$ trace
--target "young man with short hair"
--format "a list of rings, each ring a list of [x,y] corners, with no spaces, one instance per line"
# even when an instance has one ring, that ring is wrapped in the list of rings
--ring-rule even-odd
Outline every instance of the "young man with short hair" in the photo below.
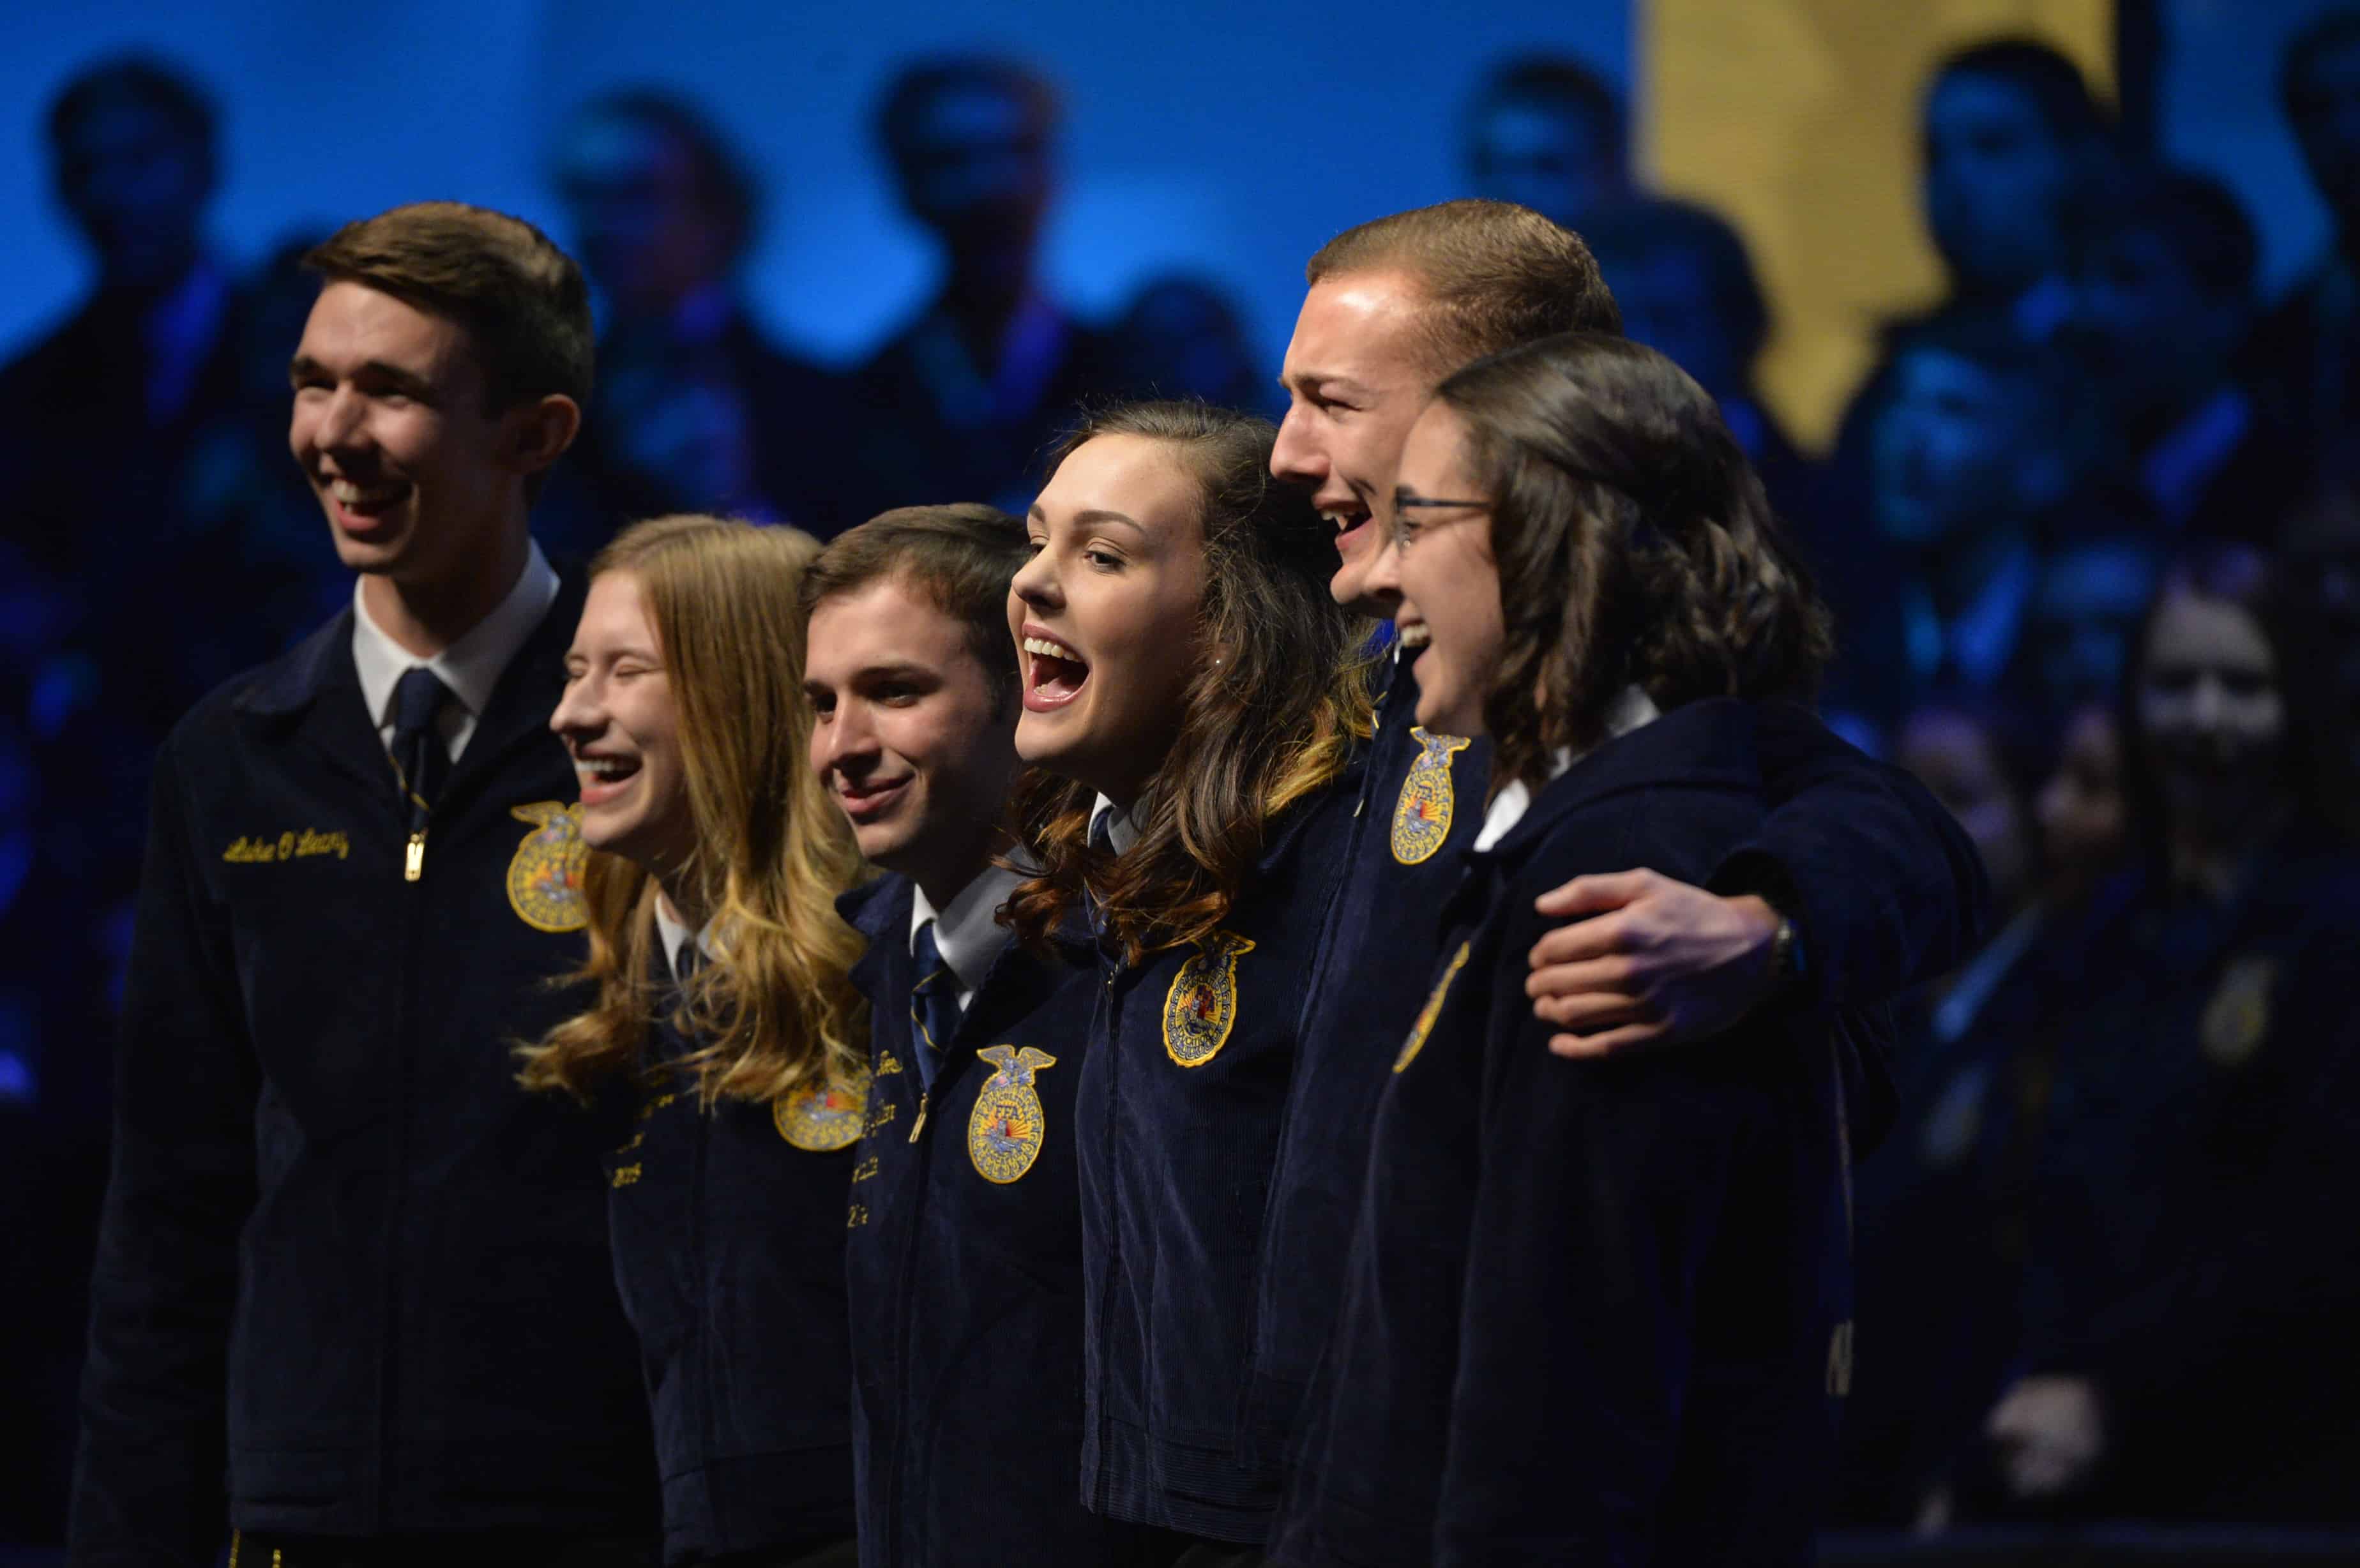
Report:
[[[1020,679],[1005,617],[1010,580],[1029,556],[1023,524],[986,506],[958,505],[890,511],[836,539],[805,573],[806,683],[815,712],[811,763],[850,821],[863,855],[889,873],[838,904],[870,943],[853,977],[871,1003],[873,1089],[847,1223],[856,1381],[855,1441],[862,1561],[867,1568],[994,1568],[1011,1560],[1112,1568],[1156,1563],[1157,1533],[1084,1511],[1080,1500],[1084,1284],[1074,1099],[1095,991],[1087,973],[1013,946],[994,913],[1021,879],[993,858],[1006,848],[1004,810],[1022,767],[1014,747]]]
[[[209,1564],[227,1534],[235,1562],[305,1568],[432,1563],[599,1565],[652,1561],[654,1472],[634,1343],[614,1296],[599,1153],[618,1138],[595,1118],[519,1088],[510,1052],[568,1010],[552,981],[577,963],[583,918],[574,771],[545,724],[584,585],[553,571],[527,531],[531,495],[577,432],[593,360],[586,289],[572,260],[524,222],[457,203],[421,203],[347,225],[306,258],[324,281],[292,362],[291,452],[321,501],[340,559],[358,575],[353,608],[278,659],[214,691],[180,723],[159,757],[118,1063],[115,1160],[98,1251],[71,1535],[78,1564]]]

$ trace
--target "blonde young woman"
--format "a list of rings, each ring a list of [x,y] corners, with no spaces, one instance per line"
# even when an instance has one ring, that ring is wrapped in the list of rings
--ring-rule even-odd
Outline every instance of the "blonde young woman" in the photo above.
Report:
[[[604,1104],[627,1100],[631,1124],[609,1161],[611,1235],[622,1304],[639,1338],[661,1478],[666,1563],[849,1564],[854,1558],[843,1220],[865,1108],[867,1024],[846,975],[860,941],[836,915],[833,899],[858,878],[858,858],[842,819],[803,765],[811,724],[796,595],[817,544],[804,535],[699,516],[636,524],[599,555],[552,725],[577,764],[588,920],[590,1005],[524,1052],[523,1083]]]

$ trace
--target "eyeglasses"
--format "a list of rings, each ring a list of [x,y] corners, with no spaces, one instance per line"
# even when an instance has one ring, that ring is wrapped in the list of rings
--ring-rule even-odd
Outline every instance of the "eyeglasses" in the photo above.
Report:
[[[1426,526],[1411,514],[1416,508],[1456,508],[1476,513],[1491,511],[1492,504],[1486,501],[1464,500],[1395,495],[1393,543],[1398,548],[1406,548],[1419,534]]]

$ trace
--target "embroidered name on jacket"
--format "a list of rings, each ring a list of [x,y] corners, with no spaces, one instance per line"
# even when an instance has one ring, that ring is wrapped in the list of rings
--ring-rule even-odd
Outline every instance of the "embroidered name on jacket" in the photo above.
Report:
[[[1417,865],[1432,857],[1446,842],[1455,815],[1455,789],[1452,773],[1452,757],[1472,743],[1465,738],[1432,734],[1415,726],[1409,733],[1422,749],[1403,781],[1392,825],[1391,848],[1396,861],[1404,865]]]
[[[510,809],[512,817],[530,826],[512,857],[507,872],[506,892],[516,915],[533,930],[564,934],[585,928],[588,911],[583,891],[583,871],[587,850],[580,828],[581,805],[551,800],[527,803]]]
[[[1169,989],[1163,1014],[1163,1034],[1169,1057],[1183,1067],[1196,1067],[1211,1060],[1228,1040],[1237,1018],[1237,960],[1257,945],[1251,940],[1219,930],[1198,943],[1198,951],[1183,964]]]
[[[865,1130],[869,1096],[869,1076],[863,1073],[859,1082],[850,1086],[831,1083],[805,1083],[773,1104],[774,1123],[782,1138],[793,1147],[814,1152],[829,1152],[847,1148],[860,1138]]]
[[[1044,1112],[1034,1085],[1038,1071],[1055,1065],[1057,1059],[1035,1048],[999,1044],[980,1050],[978,1058],[998,1069],[979,1092],[969,1119],[967,1142],[971,1160],[978,1172],[994,1183],[1006,1184],[1017,1181],[1032,1168],[1043,1148],[1045,1135]]]
[[[274,838],[239,836],[223,852],[223,861],[234,864],[268,864],[319,855],[332,855],[342,861],[349,855],[349,840],[343,831],[324,832],[307,829],[284,831]]]

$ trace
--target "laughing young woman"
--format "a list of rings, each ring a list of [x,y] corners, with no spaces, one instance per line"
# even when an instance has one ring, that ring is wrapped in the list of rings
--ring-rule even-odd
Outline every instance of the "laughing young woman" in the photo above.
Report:
[[[859,870],[847,826],[803,765],[813,718],[803,691],[799,583],[818,545],[803,534],[707,517],[678,517],[634,525],[600,553],[552,723],[580,772],[593,1004],[525,1052],[524,1083],[593,1099],[628,1094],[637,1116],[608,1166],[616,1281],[640,1345],[661,1470],[666,1563],[727,1563],[738,1568],[817,1568],[854,1563],[844,1211],[866,1100],[866,1019],[847,976],[861,945],[833,908]]]
[[[1187,1563],[1258,1552],[1277,1498],[1293,1400],[1257,1401],[1252,1372],[1264,1217],[1297,1050],[1297,1026],[1355,799],[1351,774],[1369,720],[1365,684],[1351,657],[1357,624],[1327,593],[1333,547],[1307,499],[1269,477],[1273,427],[1256,418],[1192,404],[1148,403],[1101,412],[1066,441],[1027,524],[1033,554],[1011,584],[1009,614],[1024,668],[1017,750],[1038,769],[1018,796],[1023,840],[1043,870],[1011,899],[1011,923],[1030,942],[1060,941],[1100,975],[1076,1107],[1088,1299],[1084,1373],[1083,1499],[1095,1511],[1176,1531]]]
[[[1404,449],[1397,503],[1399,621],[1427,639],[1415,665],[1422,725],[1491,736],[1495,794],[1444,922],[1452,933],[1381,1105],[1323,1405],[1295,1482],[1278,1554],[1288,1564],[1806,1561],[1850,1356],[1841,1095],[1826,1032],[1769,1011],[1692,1047],[1586,1060],[1554,1057],[1524,996],[1528,952],[1546,928],[1534,898],[1572,877],[1641,863],[1699,882],[1759,824],[1767,809],[1754,739],[1757,703],[1808,692],[1830,645],[1825,617],[1774,529],[1761,487],[1704,392],[1661,355],[1615,337],[1570,333],[1477,362],[1444,382]]]

